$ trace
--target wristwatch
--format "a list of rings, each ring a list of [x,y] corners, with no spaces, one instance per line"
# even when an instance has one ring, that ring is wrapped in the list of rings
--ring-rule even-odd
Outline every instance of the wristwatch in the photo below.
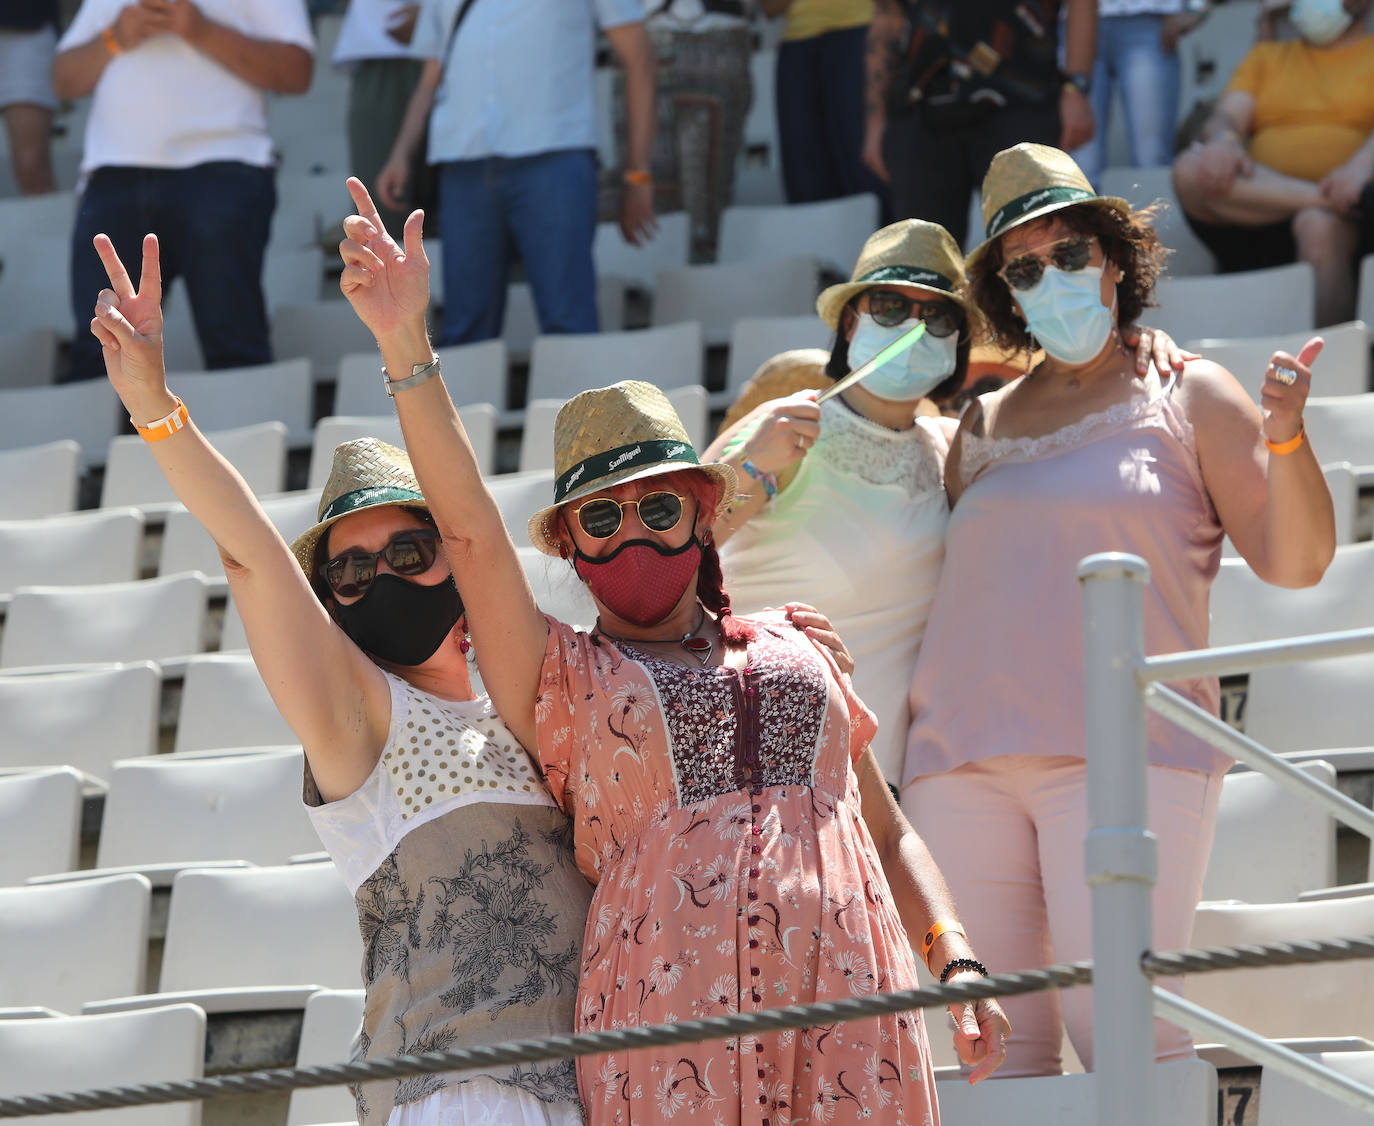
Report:
[[[1091,75],[1084,73],[1065,73],[1064,78],[1064,89],[1072,88],[1087,98],[1090,94],[1092,83]]]

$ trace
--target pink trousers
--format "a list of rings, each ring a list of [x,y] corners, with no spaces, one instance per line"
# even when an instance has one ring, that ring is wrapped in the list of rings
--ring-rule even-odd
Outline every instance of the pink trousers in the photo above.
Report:
[[[1090,893],[1084,877],[1086,821],[1085,764],[1081,758],[1004,755],[913,780],[903,791],[903,810],[932,853],[950,888],[972,946],[992,973],[1092,958]],[[1151,765],[1148,777],[1149,824],[1157,839],[1159,877],[1153,900],[1155,950],[1186,948],[1211,846],[1221,782],[1220,777],[1182,769]],[[1009,1078],[1061,1073],[1064,1030],[1086,1069],[1092,1070],[1092,1019],[1090,987],[1008,998],[1002,1002],[1012,1026],[1007,1061],[996,1075]],[[1165,1021],[1156,1021],[1156,1050],[1160,1061],[1190,1056],[1193,1050],[1189,1034]],[[1159,979],[1158,984],[1181,993],[1179,979]]]

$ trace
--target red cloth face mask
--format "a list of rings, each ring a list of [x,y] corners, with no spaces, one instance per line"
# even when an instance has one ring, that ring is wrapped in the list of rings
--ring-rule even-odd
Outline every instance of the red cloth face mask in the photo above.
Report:
[[[703,551],[699,542],[695,536],[677,550],[666,549],[649,540],[628,540],[605,558],[593,559],[576,550],[574,565],[578,575],[586,582],[595,598],[617,616],[638,626],[647,627],[663,621],[680,601],[700,566]]]

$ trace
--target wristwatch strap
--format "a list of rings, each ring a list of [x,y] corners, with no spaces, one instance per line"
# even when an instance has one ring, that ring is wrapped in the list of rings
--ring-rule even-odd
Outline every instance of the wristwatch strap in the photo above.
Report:
[[[382,368],[382,375],[384,388],[388,396],[394,397],[397,393],[412,389],[421,385],[439,373],[440,358],[436,356],[428,362],[414,365],[410,375],[399,380],[391,379],[386,369]]]

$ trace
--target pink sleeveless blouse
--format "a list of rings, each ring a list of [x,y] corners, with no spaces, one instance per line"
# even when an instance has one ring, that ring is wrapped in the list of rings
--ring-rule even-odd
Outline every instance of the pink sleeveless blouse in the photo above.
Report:
[[[1147,560],[1152,578],[1144,596],[1146,647],[1151,654],[1206,647],[1209,633],[1209,589],[1218,570],[1223,532],[1199,470],[1192,426],[1172,398],[1173,382],[1162,388],[1151,371],[1149,393],[1095,413],[1048,435],[1031,439],[993,439],[964,434],[961,461],[964,490],[949,520],[945,563],[911,689],[912,716],[903,781],[1005,754],[1085,756],[1082,600],[1075,572],[1082,557],[1105,551],[1129,552]],[[1147,722],[1151,763],[1212,772],[1228,770],[1230,758],[1153,714]],[[1216,715],[1220,688],[1214,677],[1171,685]]]

